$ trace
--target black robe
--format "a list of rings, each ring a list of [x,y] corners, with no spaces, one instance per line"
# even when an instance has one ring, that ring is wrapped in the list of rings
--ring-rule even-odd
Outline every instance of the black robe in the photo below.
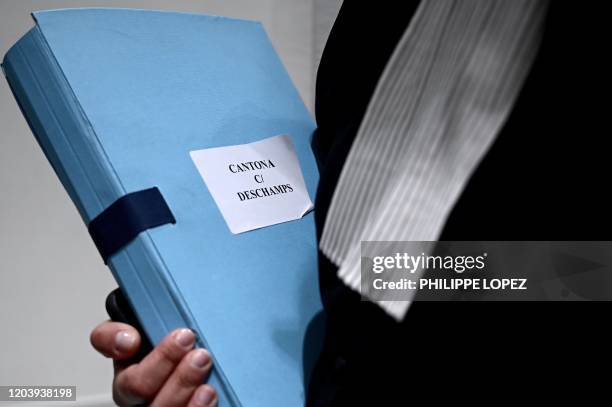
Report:
[[[588,396],[596,389],[597,366],[610,366],[612,341],[610,326],[612,303],[582,303],[414,302],[402,323],[397,323],[374,304],[364,302],[336,278],[336,267],[319,252],[320,289],[326,312],[326,332],[323,350],[309,382],[308,405],[409,405],[438,402],[493,402],[515,398],[522,403],[534,399],[531,390],[551,400],[589,387]],[[607,124],[609,60],[608,28],[604,2],[579,3],[562,0],[551,0],[539,52],[519,96],[496,141],[474,173],[446,223],[440,240],[611,240],[610,171]],[[315,203],[316,230],[320,239],[330,201],[341,170],[382,70],[419,4],[416,0],[369,2],[346,0],[334,25],[318,70],[316,96],[317,129],[312,144],[322,173]]]

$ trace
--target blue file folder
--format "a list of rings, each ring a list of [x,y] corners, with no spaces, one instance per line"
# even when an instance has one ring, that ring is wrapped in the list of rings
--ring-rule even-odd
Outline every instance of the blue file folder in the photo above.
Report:
[[[236,235],[231,233],[189,155],[191,150],[247,143],[281,134],[291,135],[310,196],[314,196],[319,173],[309,144],[315,125],[275,52],[260,23],[207,15],[122,9],[69,9],[34,12],[35,26],[9,50],[3,61],[4,73],[38,141],[86,224],[125,194],[157,186],[177,221],[144,231],[107,261],[110,269],[130,301],[153,344],[177,327],[187,326],[198,332],[198,345],[210,349],[216,365],[208,381],[218,389],[221,406],[296,406],[304,404],[304,356],[304,335],[310,321],[321,308],[317,282],[315,229],[312,211],[303,218]]]

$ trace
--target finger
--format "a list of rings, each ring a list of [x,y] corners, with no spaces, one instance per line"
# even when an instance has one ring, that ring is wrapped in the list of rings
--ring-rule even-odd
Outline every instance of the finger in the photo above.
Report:
[[[184,356],[192,349],[195,342],[195,335],[188,329],[177,329],[163,339],[161,343],[157,346],[139,363],[127,367],[116,374],[113,386],[113,394],[116,399],[133,403],[147,402],[153,400],[165,382]]]
[[[212,364],[210,354],[202,348],[193,350],[183,358],[178,366],[165,383],[152,404],[152,407],[161,406],[175,407],[184,406],[189,402],[198,386],[201,385],[205,377],[210,371]]]
[[[213,407],[217,406],[218,397],[213,387],[206,385],[200,385],[194,393],[190,401],[189,402],[188,407]]]
[[[90,341],[93,347],[99,352],[105,356],[118,360],[125,360],[135,355],[140,347],[141,339],[137,330],[131,326],[123,323],[109,321],[105,321],[99,325],[91,332]]]

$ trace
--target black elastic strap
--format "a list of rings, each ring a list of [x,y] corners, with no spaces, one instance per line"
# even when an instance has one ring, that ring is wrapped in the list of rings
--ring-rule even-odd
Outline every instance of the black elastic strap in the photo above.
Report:
[[[175,219],[158,188],[156,187],[127,194],[117,200],[91,221],[88,227],[89,232],[105,263],[109,257],[134,239],[142,231],[168,223],[176,223]]]

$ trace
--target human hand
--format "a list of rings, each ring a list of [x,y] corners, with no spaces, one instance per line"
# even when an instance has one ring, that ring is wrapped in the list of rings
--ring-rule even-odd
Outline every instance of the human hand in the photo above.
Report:
[[[114,361],[113,399],[119,406],[129,406],[146,404],[153,406],[195,406],[202,407],[217,406],[217,396],[213,387],[202,383],[209,373],[212,366],[210,354],[204,349],[193,349],[195,342],[195,335],[188,329],[177,329],[164,338],[154,349],[139,362],[130,359],[137,353],[141,343],[140,335],[134,327],[118,322],[106,321],[99,325],[92,331],[90,339],[93,346],[100,353]]]

